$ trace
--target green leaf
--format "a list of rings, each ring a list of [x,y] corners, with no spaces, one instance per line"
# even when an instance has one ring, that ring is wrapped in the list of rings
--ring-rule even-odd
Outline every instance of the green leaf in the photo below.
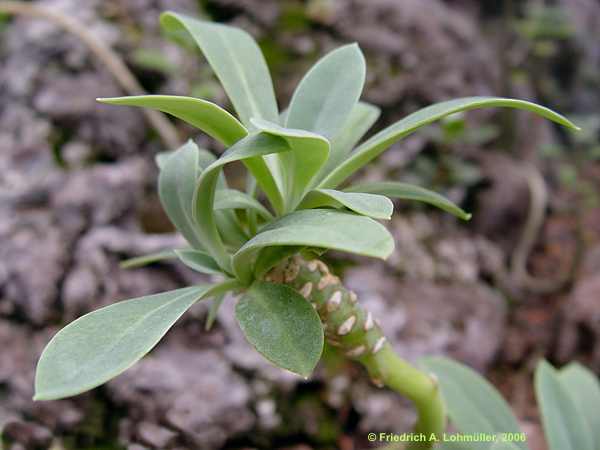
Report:
[[[329,142],[321,136],[314,133],[303,130],[284,128],[274,123],[259,119],[252,119],[252,124],[265,133],[283,138],[293,151],[280,155],[280,159],[284,170],[286,208],[288,212],[294,210],[308,189],[311,183],[325,163],[329,153]]]
[[[377,194],[399,199],[420,201],[432,205],[458,217],[464,220],[469,220],[471,215],[438,193],[429,190],[412,184],[390,181],[392,182],[375,182],[358,184],[344,189],[345,192],[357,192]]]
[[[264,206],[251,196],[243,192],[232,189],[220,189],[216,191],[214,209],[216,210],[229,209],[242,209],[251,210],[255,212],[265,220],[271,220],[273,216]]]
[[[257,166],[262,167],[263,161],[260,157],[264,155],[287,151],[289,151],[289,147],[283,139],[262,133],[250,135],[240,141],[229,149],[218,159],[203,171],[198,181],[193,198],[193,209],[198,229],[209,253],[224,271],[231,274],[231,259],[225,248],[220,236],[213,214],[217,182],[223,166],[231,162],[242,161],[252,171]],[[257,182],[261,183],[260,177],[255,175]]]
[[[216,274],[223,275],[222,271],[214,259],[210,257],[207,253],[201,251],[190,249],[182,249],[180,250],[175,250],[174,252],[181,262],[190,268],[198,272],[206,274]]]
[[[247,130],[235,117],[214,103],[200,99],[190,97],[162,95],[144,95],[142,96],[134,96],[110,98],[98,98],[97,100],[103,103],[115,105],[138,106],[158,110],[172,115],[184,121],[201,130],[225,145],[230,146],[247,135]]]
[[[205,325],[205,330],[210,331],[217,317],[218,311],[222,304],[225,297],[225,293],[215,297],[212,301],[207,317]]]
[[[287,128],[301,129],[317,133],[329,139],[335,136],[348,117],[355,106],[360,96],[364,85],[366,68],[364,58],[360,49],[356,43],[337,48],[319,60],[308,72],[300,82],[293,95],[288,110],[285,124]]]
[[[257,233],[258,225],[257,215],[255,211],[250,208],[247,212],[248,230],[251,236]],[[246,178],[246,193],[253,198],[256,199],[258,192],[258,185],[256,179],[252,176],[247,175]]]
[[[250,118],[255,117],[277,122],[278,118],[278,109],[271,79],[268,68],[260,49],[252,37],[244,31],[234,27],[198,20],[188,16],[171,12],[161,14],[161,24],[164,30],[171,33],[189,33],[201,50],[218,78],[221,82],[241,121],[247,128],[251,127]],[[281,192],[283,182],[278,155],[264,156],[265,165],[269,168],[269,176]],[[268,191],[261,187],[279,212],[275,188],[271,187]]]
[[[233,268],[239,279],[247,283],[251,281],[253,263],[257,252],[264,248],[274,246],[308,246],[332,249],[385,259],[390,255],[394,248],[393,238],[385,227],[372,219],[346,212],[324,209],[313,209],[293,212],[276,220],[265,227],[255,236],[246,243],[233,257]]]
[[[200,168],[203,169],[210,164],[216,160],[216,158],[213,153],[203,148],[197,147],[198,155],[198,160]],[[175,151],[166,151],[160,152],[155,155],[155,161],[157,166],[159,170],[163,170],[165,166],[167,161],[172,155],[176,153],[176,149]]]
[[[318,178],[320,180],[343,161],[358,142],[377,120],[380,114],[380,108],[365,102],[358,102],[354,107],[348,119],[342,128],[331,141],[331,151],[327,162],[320,174]]]
[[[521,433],[518,422],[508,405],[493,386],[473,370],[459,363],[443,357],[428,357],[420,360],[419,364],[429,371],[436,375],[439,381],[442,394],[447,406],[449,418],[458,431],[465,434],[485,433],[489,434],[506,433]],[[490,449],[490,443],[484,442],[470,443],[470,449]],[[526,450],[526,443],[516,443],[521,449]]]
[[[233,210],[221,209],[215,209],[214,212],[216,225],[223,242],[230,248],[236,250],[247,241],[249,237],[240,224],[239,219]]]
[[[201,235],[201,231],[195,221],[192,212],[192,203],[196,181],[206,165],[215,160],[213,155],[206,151],[198,148],[192,141],[188,141],[183,147],[175,152],[164,162],[164,166],[159,175],[159,195],[164,208],[171,220],[192,246],[197,249],[204,249],[205,244]],[[220,234],[224,239],[226,243],[237,250],[248,238],[241,229],[233,211],[215,211],[214,215]],[[221,188],[227,187],[224,177],[220,176],[217,181],[217,186]]]
[[[120,267],[124,269],[136,268],[141,267],[165,260],[173,259],[177,258],[174,250],[166,250],[164,251],[158,252],[150,254],[127,259],[120,262]]]
[[[192,201],[197,178],[201,169],[199,165],[199,152],[197,146],[190,140],[164,161],[164,167],[159,174],[158,186],[160,201],[170,220],[181,233],[191,246],[201,250],[204,246],[193,219],[192,210]]]
[[[318,315],[308,301],[293,289],[284,285],[258,281],[254,283],[239,301],[236,306],[236,318],[246,338],[264,357],[277,366],[291,371],[305,377],[309,376],[321,357],[324,341],[323,329]]]
[[[155,155],[155,162],[159,170],[165,169],[164,168],[168,159],[173,155],[174,151],[162,151],[164,152],[160,152]]]
[[[578,363],[571,363],[564,368],[560,370],[558,376],[560,380],[575,404],[580,409],[580,413],[585,419],[591,434],[593,442],[593,449],[600,450],[600,385],[595,374]]]
[[[210,22],[201,21],[185,15],[172,12],[167,12],[162,14],[160,19],[163,29],[169,32],[180,32],[187,31],[192,37],[201,50],[219,79],[242,121],[248,128],[251,117],[258,117],[277,122],[278,116],[277,104],[269,71],[263,56],[257,44],[249,34],[240,29]]]
[[[535,377],[535,393],[541,413],[543,426],[547,441],[550,450],[594,450],[592,434],[588,429],[585,417],[565,388],[559,377],[558,372],[549,364],[545,361],[541,361],[536,368]],[[596,416],[598,410],[596,406]]]
[[[520,448],[513,442],[507,441],[503,441],[499,439],[490,446],[490,450],[517,450]]]
[[[386,196],[367,193],[352,193],[339,191],[328,189],[317,189],[309,192],[301,203],[298,209],[308,209],[329,206],[336,208],[345,207],[358,214],[378,219],[390,220],[393,212],[393,203]]]
[[[274,267],[280,262],[300,252],[305,247],[297,246],[286,246],[284,247],[267,247],[261,250],[258,254],[254,271],[256,279],[261,279],[268,271]]]
[[[205,296],[214,295],[238,287],[237,283],[230,281],[219,285],[191,287],[149,296],[123,301],[97,310],[85,315],[68,325],[56,334],[44,350],[38,363],[35,380],[35,400],[50,400],[73,396],[98,386],[125,371],[152,349],[184,312],[197,301]]]
[[[574,124],[564,117],[545,107],[521,100],[493,97],[467,97],[434,104],[413,113],[378,133],[359,146],[341,165],[337,167],[320,183],[319,187],[334,188],[351,175],[376,157],[401,138],[405,137],[418,129],[453,113],[479,108],[490,107],[506,107],[527,110],[574,130],[579,130]]]

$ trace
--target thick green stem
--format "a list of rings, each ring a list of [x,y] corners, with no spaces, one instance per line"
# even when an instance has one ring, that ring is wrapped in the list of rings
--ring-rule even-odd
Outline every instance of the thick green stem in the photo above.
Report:
[[[420,450],[433,448],[436,439],[440,438],[445,428],[445,410],[437,381],[434,377],[417,369],[399,357],[386,340],[379,325],[370,312],[360,306],[354,293],[344,287],[338,277],[331,274],[327,266],[323,262],[316,260],[308,261],[295,256],[275,268],[267,275],[266,280],[288,284],[309,300],[318,313],[324,325],[326,339],[329,344],[337,348],[348,357],[363,364],[368,371],[374,384],[381,388],[385,385],[411,400],[419,414],[414,430],[414,435],[422,438],[408,444],[407,450]]]

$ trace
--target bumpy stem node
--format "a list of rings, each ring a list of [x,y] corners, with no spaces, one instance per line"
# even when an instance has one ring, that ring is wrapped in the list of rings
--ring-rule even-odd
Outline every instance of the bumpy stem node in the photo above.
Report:
[[[332,274],[326,264],[319,260],[307,261],[297,256],[285,261],[270,271],[264,279],[269,281],[287,284],[295,289],[309,301],[318,313],[324,326],[325,336],[328,344],[337,348],[349,358],[361,363],[368,371],[372,381],[376,386],[381,387],[385,385],[411,400],[417,410],[418,419],[413,432],[426,437],[421,441],[408,443],[407,450],[419,450],[432,448],[436,439],[440,439],[446,425],[445,410],[437,381],[432,375],[422,372],[399,357],[388,342],[376,320],[371,314],[359,305],[356,294],[344,287],[339,278]]]

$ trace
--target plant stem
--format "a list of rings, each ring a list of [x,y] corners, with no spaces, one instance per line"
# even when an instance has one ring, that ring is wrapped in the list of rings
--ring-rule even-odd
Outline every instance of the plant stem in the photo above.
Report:
[[[414,367],[399,357],[388,343],[379,325],[372,315],[358,304],[356,295],[344,287],[339,278],[331,274],[327,266],[319,260],[307,261],[299,257],[293,257],[278,265],[267,274],[265,280],[287,284],[300,292],[311,303],[318,313],[324,325],[326,339],[329,344],[337,348],[348,357],[361,363],[368,371],[374,384],[379,387],[386,385],[412,401],[418,413],[418,419],[413,432],[424,436],[423,442],[410,442],[406,450],[422,450],[432,448],[435,440],[440,438],[446,426],[445,411],[437,380],[428,374]]]

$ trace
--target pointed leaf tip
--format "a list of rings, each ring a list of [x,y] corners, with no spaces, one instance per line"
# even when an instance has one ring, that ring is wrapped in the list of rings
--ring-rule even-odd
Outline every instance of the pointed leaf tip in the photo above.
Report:
[[[34,400],[51,400],[73,396],[96,387],[123,372],[136,362],[152,349],[169,329],[188,308],[211,290],[211,286],[196,286],[116,303],[84,315],[64,328],[55,335],[43,351],[36,368]]]
[[[343,125],[358,101],[362,91],[366,74],[366,65],[363,54],[357,44],[350,44],[335,49],[320,59],[306,74],[298,85],[291,99],[286,119],[286,127],[303,129],[315,132],[331,139]]]
[[[575,131],[580,128],[565,117],[545,107],[526,101],[507,98],[491,97],[468,97],[459,98],[431,105],[413,113],[376,134],[358,147],[345,161],[335,168],[324,179],[318,187],[334,188],[351,175],[391,146],[395,142],[407,136],[422,127],[449,115],[478,108],[499,107],[506,107],[529,111]]]
[[[270,74],[262,52],[252,36],[242,29],[212,22],[200,20],[186,15],[168,11],[160,15],[160,21],[162,29],[168,32],[175,33],[187,32],[193,39],[206,58],[230,99],[243,124],[248,125],[250,117],[261,117],[275,122],[278,117],[278,110]]]

